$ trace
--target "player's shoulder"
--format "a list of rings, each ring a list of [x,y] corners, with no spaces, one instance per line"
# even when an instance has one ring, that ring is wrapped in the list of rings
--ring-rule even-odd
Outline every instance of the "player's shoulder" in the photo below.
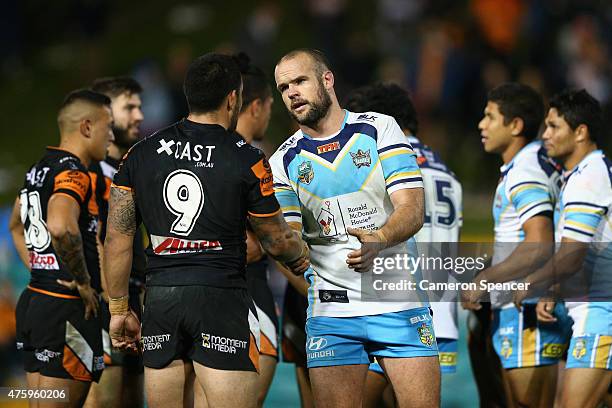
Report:
[[[270,162],[282,161],[285,155],[298,147],[298,143],[304,138],[303,134],[301,130],[297,130],[297,131],[283,142],[277,149],[270,158]]]
[[[83,164],[78,157],[67,151],[59,148],[49,147],[47,149],[47,153],[41,162],[49,166],[51,170],[56,172],[71,171],[78,171],[88,173],[87,168]]]
[[[558,164],[548,156],[545,149],[540,141],[533,141],[524,147],[516,156],[509,171],[509,175],[521,178],[526,174],[529,174],[533,176],[541,176],[547,178],[560,176],[561,166]]]
[[[246,142],[243,137],[239,134],[235,132],[230,132],[227,137],[226,141],[230,149],[236,152],[241,162],[251,163],[259,160],[265,157],[265,155],[262,150]]]
[[[568,184],[571,184],[580,188],[584,188],[587,186],[591,189],[595,189],[602,192],[610,189],[612,185],[612,161],[600,151],[595,151],[581,161],[571,173],[568,179]]]
[[[443,173],[451,177],[457,182],[459,182],[455,173],[451,170],[438,153],[429,146],[414,136],[409,136],[408,141],[417,156],[417,162],[423,174],[432,173],[439,174]]]
[[[368,124],[374,127],[379,131],[382,131],[387,128],[390,124],[395,122],[395,119],[391,116],[387,115],[377,112],[370,111],[366,112],[352,112],[347,110],[346,124]]]

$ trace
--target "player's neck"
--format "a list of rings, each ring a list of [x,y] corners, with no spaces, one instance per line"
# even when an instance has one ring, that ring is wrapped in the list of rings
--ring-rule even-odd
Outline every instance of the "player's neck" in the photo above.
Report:
[[[236,132],[242,136],[245,141],[250,144],[253,141],[254,137],[254,133],[252,127],[246,122],[248,121],[239,117],[238,122],[236,128]]]
[[[189,121],[201,124],[218,125],[222,126],[223,128],[228,129],[230,124],[230,119],[229,114],[223,114],[217,111],[202,113],[190,113],[187,118]]]
[[[593,151],[597,150],[597,146],[593,143],[591,143],[584,145],[579,145],[574,149],[572,153],[562,160],[563,166],[566,170],[572,170]]]
[[[111,143],[108,149],[108,156],[113,159],[117,160],[121,160],[122,157],[126,154],[128,149],[120,147],[114,143]]]
[[[325,116],[317,124],[314,129],[304,125],[300,125],[300,129],[309,136],[313,138],[323,138],[333,134],[339,131],[344,121],[345,111],[337,103],[333,103]]]
[[[78,143],[71,137],[67,136],[68,137],[62,137],[58,148],[62,150],[66,151],[72,154],[78,158],[85,167],[88,167],[91,161],[89,156],[86,151],[85,146]]]
[[[504,164],[510,163],[522,148],[526,146],[528,143],[526,139],[521,137],[513,137],[512,141],[508,146],[501,154],[502,160]]]

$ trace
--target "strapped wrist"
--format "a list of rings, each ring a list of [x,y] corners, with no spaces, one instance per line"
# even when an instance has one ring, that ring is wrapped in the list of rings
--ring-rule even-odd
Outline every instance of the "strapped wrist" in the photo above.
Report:
[[[129,295],[119,297],[115,298],[109,298],[109,309],[111,316],[116,315],[124,315],[128,314],[129,310]]]

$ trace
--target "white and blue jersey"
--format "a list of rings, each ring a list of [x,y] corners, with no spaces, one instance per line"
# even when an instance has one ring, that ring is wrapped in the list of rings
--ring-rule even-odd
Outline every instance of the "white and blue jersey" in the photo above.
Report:
[[[417,296],[416,300],[375,302],[362,299],[361,274],[349,268],[346,263],[348,253],[361,247],[359,240],[347,234],[348,227],[375,230],[384,226],[393,210],[390,194],[401,189],[423,188],[423,181],[413,148],[394,119],[389,116],[372,112],[356,113],[347,111],[341,128],[336,134],[323,138],[312,138],[299,130],[284,143],[270,159],[274,178],[275,193],[287,222],[301,223],[305,240],[310,248],[311,267],[305,277],[310,282],[308,318],[316,316],[341,317],[373,315],[427,306],[427,301]],[[399,253],[407,253],[407,243],[415,241],[411,238],[408,242],[388,249],[380,256],[392,256]],[[418,273],[411,275],[407,273],[405,279],[417,281]]]
[[[305,276],[309,283],[309,305],[306,327],[307,338],[306,347],[308,367],[367,364],[375,357],[409,357],[438,356],[438,351],[428,303],[423,294],[419,293],[412,299],[392,301],[368,299],[362,287],[362,274],[349,268],[346,263],[348,253],[361,247],[361,243],[354,237],[347,234],[348,227],[375,230],[384,226],[394,209],[390,197],[397,190],[423,188],[423,181],[412,146],[392,117],[372,112],[354,113],[347,111],[340,131],[328,137],[314,139],[299,131],[287,140],[272,157],[270,161],[274,176],[275,193],[287,221],[301,223],[303,236],[310,248],[311,267]],[[398,254],[416,255],[414,238],[383,251],[378,256],[392,257]],[[422,277],[418,271],[413,275],[406,271],[405,280],[416,282]]]
[[[493,265],[500,263],[506,259],[514,250],[516,246],[509,243],[518,243],[523,241],[526,236],[522,226],[532,217],[545,212],[553,214],[560,187],[560,167],[548,157],[540,141],[534,141],[522,148],[509,163],[503,165],[500,169],[501,173],[500,178],[496,191],[492,210],[494,221],[495,243],[493,261]],[[501,300],[492,292],[491,299],[493,308],[508,307],[513,307],[509,299]]]
[[[566,172],[558,206],[558,218],[556,232],[556,241],[560,243],[563,238],[590,244],[584,263],[584,273],[590,277],[590,284],[588,294],[589,302],[566,302],[567,307],[574,322],[572,329],[572,338],[568,354],[567,368],[600,368],[611,369],[612,351],[612,303],[610,299],[612,283],[612,161],[605,156],[600,149],[590,153],[573,169]]]
[[[493,213],[495,229],[495,250],[492,264],[502,263],[525,237],[523,226],[532,217],[544,213],[553,214],[560,184],[560,167],[550,159],[539,141],[534,141],[522,148],[510,162],[501,167],[501,175],[496,191],[493,206]],[[492,330],[493,345],[505,369],[543,366],[557,363],[563,352],[569,324],[563,307],[558,307],[559,322],[550,325],[538,324],[535,312],[535,300],[526,301],[520,313],[515,307],[510,298],[502,298],[499,293],[492,292],[491,299],[494,315]]]

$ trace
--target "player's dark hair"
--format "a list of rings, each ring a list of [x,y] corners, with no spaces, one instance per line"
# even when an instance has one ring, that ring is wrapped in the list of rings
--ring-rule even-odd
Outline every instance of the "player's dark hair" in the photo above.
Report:
[[[300,54],[305,54],[309,56],[313,60],[315,64],[315,68],[317,75],[320,75],[327,70],[331,70],[331,65],[328,59],[323,52],[317,49],[305,48],[298,48],[284,55],[279,61],[279,63],[285,60],[293,58]]]
[[[599,144],[603,127],[603,115],[601,107],[598,101],[585,90],[565,90],[553,96],[550,101],[549,107],[557,110],[558,115],[562,117],[567,123],[574,132],[579,125],[585,125],[588,129],[590,139],[597,144]]]
[[[104,94],[111,98],[116,97],[124,93],[133,94],[138,94],[142,93],[142,87],[135,79],[125,76],[119,76],[115,77],[105,77],[96,79],[92,84],[91,89],[96,92]]]
[[[190,65],[185,76],[183,89],[186,97],[190,112],[195,113],[204,113],[213,111],[219,108],[225,97],[234,90],[239,92],[241,83],[241,73],[235,60],[232,56],[213,53],[209,53],[195,59]]]
[[[487,96],[487,100],[497,104],[501,113],[504,117],[504,124],[507,125],[515,118],[520,118],[523,122],[523,126],[522,135],[529,140],[535,139],[538,135],[539,129],[544,117],[544,107],[543,100],[540,94],[532,88],[523,84],[513,82],[511,83],[505,83],[496,87],[490,91]]]
[[[412,135],[416,135],[418,131],[418,122],[415,109],[408,92],[397,84],[393,83],[379,83],[362,87],[354,90],[347,96],[345,105],[350,111],[357,112],[364,112],[371,111],[380,113],[391,116],[394,118],[402,129],[408,129]]]
[[[111,101],[109,97],[101,93],[97,92],[87,89],[76,89],[78,90],[71,91],[64,99],[60,107],[60,111],[66,107],[76,102],[86,102],[100,107],[105,106],[109,106],[110,108]]]
[[[264,73],[260,68],[250,64],[250,57],[242,51],[234,56],[241,72],[243,85],[242,94],[242,112],[246,109],[250,103],[258,99],[263,101],[272,95],[272,89]]]

